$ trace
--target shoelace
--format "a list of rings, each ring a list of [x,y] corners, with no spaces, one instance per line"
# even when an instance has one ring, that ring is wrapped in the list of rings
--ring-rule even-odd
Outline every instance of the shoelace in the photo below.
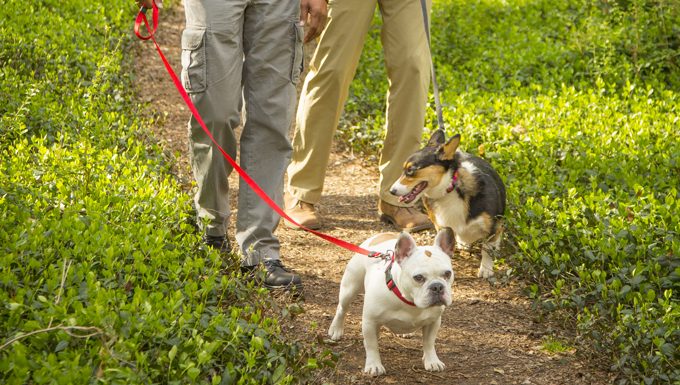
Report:
[[[265,260],[263,263],[264,265],[267,269],[268,270],[272,268],[279,268],[286,272],[290,271],[286,268],[285,268],[281,261],[282,260],[276,259],[272,260]]]
[[[229,251],[230,247],[230,243],[226,237],[215,236],[211,236],[207,235],[209,236],[204,236],[204,238],[203,239],[206,245],[216,249],[227,251]]]

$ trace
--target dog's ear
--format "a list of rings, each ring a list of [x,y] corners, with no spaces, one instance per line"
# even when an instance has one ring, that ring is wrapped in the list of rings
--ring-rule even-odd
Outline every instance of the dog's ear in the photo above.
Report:
[[[438,157],[442,160],[453,160],[456,151],[459,145],[460,139],[460,134],[456,134],[438,150]]]
[[[416,247],[416,243],[413,237],[408,233],[402,232],[397,240],[395,248],[395,260],[400,263],[407,258],[412,254]]]
[[[430,137],[426,147],[435,147],[435,148],[445,143],[445,134],[443,130],[439,129],[437,129]]]
[[[452,229],[448,227],[444,227],[438,232],[435,238],[434,245],[438,247],[444,251],[449,257],[453,257],[455,249],[455,237]]]

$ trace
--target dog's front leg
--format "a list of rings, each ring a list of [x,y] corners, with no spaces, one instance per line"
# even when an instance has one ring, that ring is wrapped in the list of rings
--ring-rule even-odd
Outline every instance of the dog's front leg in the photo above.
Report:
[[[441,316],[436,321],[423,327],[423,361],[425,369],[429,371],[443,371],[446,365],[441,361],[439,359],[435,350],[435,341],[441,322]]]
[[[480,266],[478,272],[478,277],[486,279],[494,276],[494,263],[493,259],[490,255],[488,248],[488,245],[482,245],[482,256]]]
[[[364,345],[366,354],[366,358],[364,372],[373,376],[378,376],[386,373],[385,369],[381,362],[378,346],[378,334],[380,326],[373,321],[364,319],[362,321],[362,332],[364,339]]]
[[[363,256],[357,256],[355,255],[348,264],[342,278],[339,293],[339,301],[335,315],[328,332],[329,335],[332,340],[339,340],[344,333],[344,322],[346,314],[350,304],[359,292],[363,290],[363,278],[365,274],[365,269],[362,258],[366,258]]]
[[[499,230],[493,237],[486,242],[482,244],[482,257],[480,266],[478,276],[479,277],[486,279],[494,276],[494,260],[493,256],[497,254],[500,249],[500,246],[502,234],[502,230]]]

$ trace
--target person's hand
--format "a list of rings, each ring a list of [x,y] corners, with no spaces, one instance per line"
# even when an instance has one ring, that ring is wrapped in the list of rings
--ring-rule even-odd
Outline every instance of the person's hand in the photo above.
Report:
[[[327,4],[326,0],[301,0],[300,5],[301,10],[300,15],[300,24],[308,27],[304,35],[304,43],[307,43],[311,41],[321,34],[325,26],[327,17]]]
[[[147,9],[151,9],[153,6],[153,0],[136,0],[137,3],[139,7],[143,6],[147,8]],[[156,0],[156,5],[157,3],[158,8],[162,8],[162,0]]]

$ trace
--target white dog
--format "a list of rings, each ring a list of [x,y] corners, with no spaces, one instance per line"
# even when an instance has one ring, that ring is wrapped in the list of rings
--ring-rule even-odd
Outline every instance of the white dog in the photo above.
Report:
[[[438,359],[435,349],[435,339],[441,323],[441,316],[445,307],[452,303],[451,288],[454,277],[451,260],[455,245],[454,234],[450,228],[444,228],[438,232],[433,246],[418,247],[410,234],[383,233],[372,237],[360,245],[365,249],[385,253],[395,249],[392,260],[372,258],[359,254],[354,255],[346,267],[341,283],[337,311],[329,330],[329,335],[332,340],[338,340],[343,334],[344,320],[349,304],[361,290],[365,290],[362,321],[362,330],[366,355],[364,372],[375,376],[384,374],[385,370],[380,357],[378,347],[378,331],[384,325],[397,334],[406,334],[422,328],[423,346],[423,361],[425,369],[431,371],[442,371],[446,365]]]

